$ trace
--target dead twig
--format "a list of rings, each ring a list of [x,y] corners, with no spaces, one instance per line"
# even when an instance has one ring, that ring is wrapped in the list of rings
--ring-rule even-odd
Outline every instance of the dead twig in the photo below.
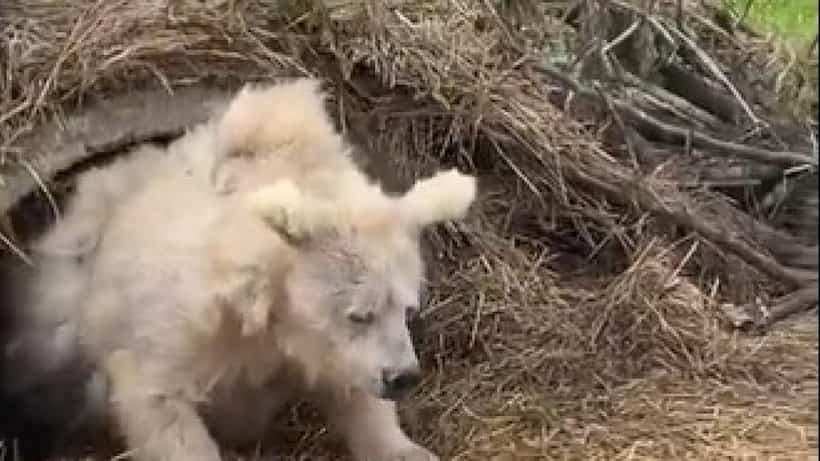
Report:
[[[751,331],[761,334],[766,332],[772,325],[792,315],[810,310],[818,306],[818,284],[812,284],[774,300],[769,307],[759,302],[754,302],[740,306],[724,306],[724,314],[735,328]]]
[[[817,307],[818,301],[818,285],[814,284],[778,299],[769,311],[768,315],[762,317],[757,324],[758,328],[764,328],[769,327],[776,322],[785,318],[793,314],[808,310]]]
[[[788,167],[802,165],[810,165],[817,168],[817,160],[807,153],[784,151],[772,151],[755,147],[717,139],[711,136],[698,131],[692,131],[691,138],[694,147],[723,152],[750,160]],[[688,129],[680,127],[664,122],[626,102],[620,99],[615,99],[612,104],[635,122],[649,126],[659,135],[669,141],[684,145],[690,134]],[[579,95],[592,99],[599,99],[595,91],[588,88],[576,80],[557,69],[542,65],[535,65],[534,69],[559,82]]]

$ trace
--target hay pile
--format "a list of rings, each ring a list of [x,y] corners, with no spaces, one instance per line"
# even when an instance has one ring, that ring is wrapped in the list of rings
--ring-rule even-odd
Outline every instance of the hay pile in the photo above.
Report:
[[[295,75],[322,76],[334,90],[332,108],[340,123],[395,189],[441,165],[456,165],[481,176],[481,200],[466,226],[445,226],[427,236],[433,268],[419,347],[429,375],[419,392],[402,410],[409,432],[447,459],[729,459],[777,456],[806,460],[817,448],[817,325],[780,326],[766,337],[750,338],[727,327],[727,307],[798,290],[798,309],[816,303],[816,261],[805,264],[805,253],[816,250],[816,193],[802,196],[791,235],[737,201],[726,175],[766,179],[765,199],[787,169],[815,170],[808,135],[775,104],[747,103],[749,91],[716,90],[712,80],[714,58],[729,67],[741,38],[714,25],[706,9],[675,17],[677,2],[651,2],[657,9],[644,10],[639,2],[496,2],[473,0],[361,2],[345,1],[92,1],[6,0],[0,8],[4,43],[0,55],[0,140],[8,195],[0,204],[16,201],[24,187],[36,186],[90,155],[117,150],[132,141],[177,134],[180,126],[134,134],[125,127],[117,139],[86,143],[77,155],[43,148],[41,127],[100,98],[153,88],[233,88],[241,82]],[[322,455],[343,458],[309,413],[298,409],[268,448],[314,459]],[[680,82],[702,83],[699,105],[672,93]],[[722,185],[721,193],[691,186],[708,180]],[[686,48],[694,36],[676,32],[697,29],[701,45]],[[751,322],[766,327],[772,318],[753,312]],[[754,89],[764,95],[778,95],[764,82]],[[751,115],[757,129],[740,140]],[[795,75],[780,71],[779,84]],[[815,228],[805,225],[813,209]],[[748,81],[733,70],[733,81]],[[13,245],[24,252],[24,237]],[[815,242],[803,239],[813,229]],[[750,53],[752,62],[766,53]],[[786,68],[774,60],[768,68]]]

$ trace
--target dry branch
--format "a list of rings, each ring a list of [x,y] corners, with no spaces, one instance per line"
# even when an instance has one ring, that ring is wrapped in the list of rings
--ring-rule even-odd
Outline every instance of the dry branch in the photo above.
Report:
[[[650,128],[656,136],[667,142],[685,145],[691,133],[691,141],[695,147],[721,152],[754,161],[773,164],[788,167],[810,165],[816,168],[818,164],[816,159],[807,153],[784,151],[774,151],[718,139],[711,136],[695,130],[690,130],[662,121],[621,99],[614,99],[612,104],[628,118],[638,125]],[[545,66],[535,66],[534,68],[564,85],[569,89],[581,96],[594,100],[599,98],[596,92],[560,70]]]
[[[818,284],[812,284],[774,300],[767,306],[760,302],[751,303],[741,306],[723,306],[724,312],[735,328],[755,331],[759,333],[764,333],[775,323],[788,317],[818,307]]]
[[[603,75],[583,74],[593,80],[600,78],[608,82],[611,94],[607,94],[598,83],[586,85],[568,73],[540,62],[530,67],[566,88],[569,92],[611,112],[622,134],[629,155],[657,165],[658,161],[672,160],[667,149],[654,147],[652,141],[679,146],[686,154],[681,161],[695,149],[727,168],[730,162],[742,163],[744,172],[722,171],[701,164],[701,174],[694,175],[696,183],[703,187],[702,173],[723,182],[732,175],[735,184],[723,184],[728,187],[746,184],[757,186],[783,175],[783,170],[796,167],[816,170],[818,160],[809,152],[767,149],[750,143],[721,139],[717,133],[735,135],[743,131],[738,114],[744,111],[757,127],[769,125],[751,107],[722,69],[719,63],[684,31],[680,1],[677,8],[677,28],[663,26],[663,16],[626,3],[590,0],[576,5],[575,9],[584,8],[587,16],[580,35],[587,40],[580,46],[588,51],[584,55],[597,58],[596,47],[600,50],[601,63],[592,62],[590,67]],[[716,220],[692,211],[696,205],[684,196],[673,198],[660,195],[652,186],[636,179],[620,185],[587,172],[574,171],[575,178],[605,193],[610,199],[623,204],[633,204],[641,211],[649,211],[696,233],[738,257],[768,276],[798,290],[815,285],[817,280],[817,264],[809,259],[817,250],[735,209]],[[657,50],[644,51],[640,46],[622,50],[618,57],[610,56],[611,43],[623,42],[636,31],[641,20],[654,27],[660,41],[672,46],[671,57],[691,61],[694,67],[719,80],[721,85],[713,84],[710,79],[685,68],[668,56],[655,64],[665,86],[659,86],[644,72],[636,72],[634,53],[659,57]],[[624,60],[630,69],[619,68],[619,59]],[[588,24],[595,24],[595,30],[590,32]],[[651,165],[640,165],[645,170]],[[610,20],[602,18],[609,13]],[[601,45],[610,39],[610,45]]]
[[[627,205],[634,203],[640,209],[668,219],[677,225],[693,231],[739,257],[768,276],[789,286],[796,288],[817,281],[817,272],[793,269],[782,265],[776,260],[754,248],[744,241],[734,229],[719,228],[711,224],[688,209],[684,203],[665,203],[651,188],[637,183],[627,184],[620,188],[605,183],[579,172],[573,173],[578,179],[603,192],[612,200]]]
[[[734,229],[712,225],[691,211],[683,201],[666,203],[649,187],[634,183],[618,188],[596,181],[587,175],[576,173],[579,178],[604,191],[622,203],[630,201],[637,204],[639,209],[651,212],[668,219],[680,226],[692,230],[721,247],[736,255],[770,277],[796,289],[817,281],[817,271],[795,269],[784,266],[772,257],[756,249],[744,240],[739,232]],[[669,141],[685,145],[691,142],[695,147],[719,150],[752,160],[778,165],[783,167],[809,164],[816,167],[816,161],[808,154],[793,152],[774,152],[754,147],[717,139],[694,130],[682,128],[660,120],[624,101],[602,95],[600,91],[590,89],[565,73],[547,66],[535,66],[536,70],[559,82],[569,90],[594,101],[601,106],[616,109],[638,124],[647,125],[658,132]],[[790,246],[781,245],[782,251],[801,251],[802,246],[795,243]],[[623,130],[630,152],[633,148],[628,131]],[[624,124],[618,118],[619,126]]]
[[[624,70],[623,77],[628,84],[638,87],[642,91],[667,104],[675,111],[698,124],[703,128],[709,128],[715,130],[725,128],[726,124],[720,120],[710,112],[699,107],[686,98],[680,96],[649,81],[643,80]]]
[[[694,104],[705,109],[710,113],[714,114],[724,121],[730,123],[736,123],[740,114],[740,108],[734,98],[722,92],[718,86],[702,76],[691,71],[676,63],[670,63],[659,69],[669,90],[679,95],[683,95]]]
[[[784,319],[793,314],[808,310],[817,307],[818,301],[818,284],[808,286],[776,300],[767,313],[761,317],[757,324],[758,328],[765,328],[769,327],[776,322]]]

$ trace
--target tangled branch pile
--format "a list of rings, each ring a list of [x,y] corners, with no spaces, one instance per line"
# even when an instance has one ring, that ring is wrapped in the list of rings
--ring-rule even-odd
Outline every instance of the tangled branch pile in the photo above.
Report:
[[[766,326],[788,314],[817,304],[817,159],[814,128],[795,120],[795,106],[782,111],[783,93],[816,110],[816,74],[771,58],[763,40],[719,20],[714,11],[689,1],[384,1],[90,1],[8,0],[1,7],[0,137],[6,189],[0,203],[8,218],[4,233],[17,258],[25,259],[25,238],[10,240],[33,217],[48,221],[55,206],[46,201],[64,182],[59,174],[98,154],[115,152],[133,142],[169,137],[206,116],[208,105],[242,82],[305,74],[323,77],[334,91],[332,109],[342,127],[360,147],[370,170],[395,189],[444,164],[479,173],[483,198],[466,226],[441,228],[427,237],[433,265],[421,349],[430,378],[403,411],[409,430],[448,459],[513,459],[530,456],[582,459],[616,459],[620,456],[712,459],[783,454],[808,456],[817,446],[816,331],[774,332],[763,343],[740,337],[723,324]],[[291,451],[313,457],[334,448],[298,411],[281,433]],[[751,300],[782,295],[768,311]]]

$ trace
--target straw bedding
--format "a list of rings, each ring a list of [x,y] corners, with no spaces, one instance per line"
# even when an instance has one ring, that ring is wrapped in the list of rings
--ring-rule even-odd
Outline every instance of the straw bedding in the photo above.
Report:
[[[637,174],[627,148],[611,138],[620,122],[603,123],[607,109],[564,99],[568,86],[545,72],[538,59],[553,63],[571,61],[579,33],[548,10],[571,2],[492,2],[475,0],[362,2],[238,1],[90,1],[6,0],[0,8],[4,43],[0,55],[0,144],[9,184],[18,171],[42,172],[44,185],[56,197],[66,181],[47,181],[68,163],[27,138],[29,132],[103,98],[157,87],[169,91],[187,86],[235,88],[240,82],[306,74],[324,77],[332,94],[330,110],[391,187],[400,188],[439,165],[454,165],[480,174],[481,200],[466,225],[443,226],[425,237],[431,265],[429,294],[419,332],[419,349],[428,375],[416,395],[401,407],[405,424],[412,436],[448,459],[810,459],[817,450],[817,327],[813,315],[776,325],[766,336],[751,336],[728,327],[725,307],[782,294],[793,273],[759,266],[734,247],[757,248],[755,240],[727,247],[713,233],[730,229],[731,200],[714,192],[684,190],[679,179],[692,171],[684,162]],[[345,459],[337,443],[326,436],[309,408],[296,408],[260,452],[236,454],[244,459],[264,459],[266,453],[291,453],[298,459]],[[28,212],[48,222],[48,205],[14,211],[18,228]],[[697,209],[707,228],[687,225],[683,215]],[[10,243],[25,252],[24,237]],[[14,237],[9,222],[3,235]]]

